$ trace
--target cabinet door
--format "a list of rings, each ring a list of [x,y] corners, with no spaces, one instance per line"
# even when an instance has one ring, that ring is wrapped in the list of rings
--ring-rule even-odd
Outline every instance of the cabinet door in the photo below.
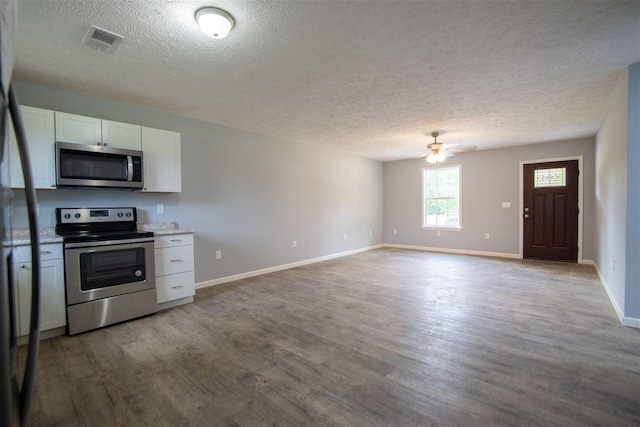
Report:
[[[142,143],[144,175],[144,187],[143,191],[152,192],[181,192],[181,141],[179,133],[143,127],[142,130]]]
[[[40,325],[42,331],[64,326],[66,325],[66,308],[64,286],[63,259],[41,261],[41,292]],[[31,289],[32,267],[32,262],[17,264],[15,269],[16,275],[18,294],[19,318],[19,335],[25,335],[29,334],[31,298],[32,294]]]
[[[53,111],[25,106],[20,107],[26,136],[35,188],[40,189],[50,189],[55,188],[55,171],[54,150],[55,136]],[[9,135],[9,179],[8,181],[11,188],[24,188],[23,174],[13,126],[10,124]]]
[[[102,129],[101,119],[76,115],[65,113],[55,112],[55,129],[56,141],[61,142],[84,144],[89,145],[102,144]]]
[[[141,150],[141,126],[130,124],[111,121],[106,120],[102,120],[102,141],[104,146],[115,148],[135,150]]]

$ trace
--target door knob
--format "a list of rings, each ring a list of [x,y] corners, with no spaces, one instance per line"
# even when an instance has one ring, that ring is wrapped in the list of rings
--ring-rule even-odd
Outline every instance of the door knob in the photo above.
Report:
[[[525,218],[529,218],[529,214],[524,214],[524,218],[527,219]]]

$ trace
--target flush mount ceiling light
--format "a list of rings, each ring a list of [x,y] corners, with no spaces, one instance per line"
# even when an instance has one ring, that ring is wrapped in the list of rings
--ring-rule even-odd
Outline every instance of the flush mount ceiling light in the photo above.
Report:
[[[204,33],[209,37],[219,39],[226,37],[229,33],[235,24],[233,18],[226,12],[217,8],[205,7],[197,11],[195,15],[195,19]]]

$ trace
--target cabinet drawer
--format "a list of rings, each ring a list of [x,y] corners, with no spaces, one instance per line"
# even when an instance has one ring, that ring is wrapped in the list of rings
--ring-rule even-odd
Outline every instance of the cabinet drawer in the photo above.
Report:
[[[56,259],[63,259],[63,249],[61,243],[55,243],[53,244],[40,244],[40,257],[41,261],[51,260]],[[26,245],[17,247],[15,253],[15,262],[31,262],[31,245]]]
[[[155,249],[155,266],[156,276],[161,276],[185,272],[194,270],[194,263],[193,246],[181,246],[177,247],[171,247]]]
[[[176,246],[180,246],[193,245],[193,234],[175,234],[171,235],[165,235],[155,236],[154,246],[156,249],[160,248]]]
[[[195,294],[195,280],[194,271],[182,273],[167,276],[157,277],[156,280],[157,300],[158,304],[182,298],[191,296]]]

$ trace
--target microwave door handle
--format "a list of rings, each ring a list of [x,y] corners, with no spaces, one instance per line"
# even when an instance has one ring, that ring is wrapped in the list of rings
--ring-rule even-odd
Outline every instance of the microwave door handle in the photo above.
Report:
[[[131,155],[127,155],[128,168],[127,171],[127,181],[130,181],[130,183],[133,179],[133,160]]]

